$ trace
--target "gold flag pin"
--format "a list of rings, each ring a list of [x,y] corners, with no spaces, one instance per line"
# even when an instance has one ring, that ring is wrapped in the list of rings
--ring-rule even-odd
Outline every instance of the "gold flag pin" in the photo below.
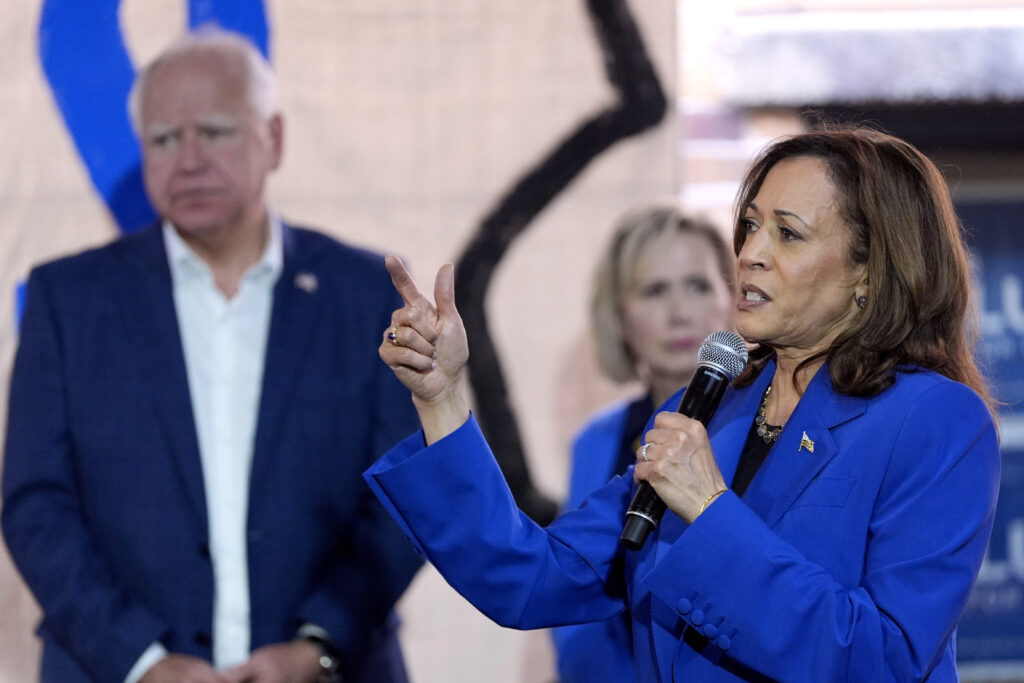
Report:
[[[798,450],[799,451],[806,448],[807,451],[813,453],[814,451],[814,443],[807,435],[805,430],[802,435],[801,441]]]

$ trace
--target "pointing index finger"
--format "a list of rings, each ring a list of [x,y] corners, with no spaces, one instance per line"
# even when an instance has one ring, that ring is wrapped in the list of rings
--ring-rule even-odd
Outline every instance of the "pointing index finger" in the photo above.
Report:
[[[385,264],[387,269],[390,274],[394,286],[407,305],[414,305],[421,300],[423,296],[416,286],[412,277],[400,259],[392,255],[387,255],[385,259]]]

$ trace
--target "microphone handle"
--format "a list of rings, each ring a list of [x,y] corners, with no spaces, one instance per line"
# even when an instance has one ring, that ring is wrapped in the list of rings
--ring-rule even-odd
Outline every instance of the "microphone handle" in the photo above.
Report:
[[[714,366],[701,364],[683,395],[678,410],[680,414],[699,420],[706,428],[723,397],[731,380],[728,374]],[[627,512],[625,524],[619,541],[632,550],[638,550],[642,548],[648,536],[658,525],[667,507],[654,490],[647,482],[641,482]]]

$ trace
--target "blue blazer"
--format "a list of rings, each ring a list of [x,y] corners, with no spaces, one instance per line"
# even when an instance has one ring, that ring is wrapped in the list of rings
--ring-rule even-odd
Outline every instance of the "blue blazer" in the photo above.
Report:
[[[42,608],[43,681],[120,681],[149,644],[160,640],[168,650],[210,659],[214,590],[202,472],[166,254],[160,228],[156,226],[101,248],[39,267],[32,272],[12,379],[3,484],[3,530],[11,555]],[[421,562],[362,482],[361,472],[389,447],[416,428],[410,397],[375,354],[397,300],[381,258],[310,231],[285,226],[283,271],[275,288],[251,474],[247,531],[253,648],[292,639],[304,621],[324,627],[343,651],[353,680],[390,681],[405,678],[388,614]]]
[[[561,683],[625,683],[634,679],[629,623],[622,615],[596,622],[559,627],[552,630],[551,635],[556,651],[557,672]],[[563,510],[574,510],[592,493],[606,484],[613,476],[626,426],[629,402],[621,402],[603,410],[588,421],[573,439],[569,491]]]
[[[420,434],[402,442],[366,473],[368,481],[420,550],[458,591],[499,624],[517,628],[536,628],[601,619],[629,609],[637,681],[767,681],[955,681],[955,629],[983,557],[993,521],[999,472],[996,432],[986,406],[969,388],[927,371],[899,373],[894,385],[872,398],[836,394],[825,366],[813,379],[765,463],[741,499],[731,492],[722,495],[690,526],[669,511],[642,551],[625,551],[617,541],[634,488],[629,470],[543,530],[519,513],[473,420],[427,449]],[[707,431],[726,482],[732,477],[760,398],[775,370],[771,363],[750,387],[728,391]]]

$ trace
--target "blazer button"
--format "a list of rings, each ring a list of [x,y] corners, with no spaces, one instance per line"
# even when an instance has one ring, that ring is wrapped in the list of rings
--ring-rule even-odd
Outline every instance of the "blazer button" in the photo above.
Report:
[[[710,640],[715,638],[718,633],[718,628],[713,624],[709,623],[704,625],[703,629],[702,629],[704,636]]]
[[[212,643],[212,639],[210,634],[204,631],[198,631],[193,634],[193,641],[198,645],[202,647],[209,647]]]
[[[210,551],[209,544],[204,542],[198,545],[198,551],[200,556],[206,558],[210,558]]]
[[[720,650],[724,651],[729,649],[731,645],[731,640],[727,634],[721,634],[715,639],[715,643]]]
[[[690,620],[692,624],[696,626],[700,626],[704,621],[704,615],[703,611],[699,609],[694,609],[690,615]]]
[[[677,605],[678,611],[682,614],[687,614],[691,611],[693,607],[691,601],[685,598],[679,600]]]

